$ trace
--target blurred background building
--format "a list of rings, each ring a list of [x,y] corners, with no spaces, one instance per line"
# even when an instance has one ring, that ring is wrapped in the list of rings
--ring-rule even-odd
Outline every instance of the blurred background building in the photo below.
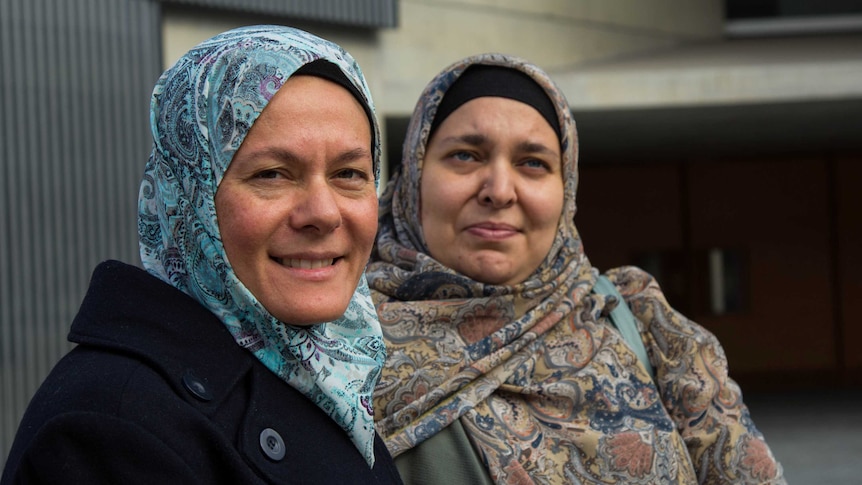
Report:
[[[0,466],[4,461],[20,417],[43,376],[70,347],[64,338],[86,289],[91,269],[108,257],[138,264],[136,204],[139,179],[150,150],[148,99],[158,75],[189,48],[212,35],[239,25],[271,23],[293,25],[339,43],[356,57],[367,76],[385,132],[387,166],[397,165],[408,117],[424,85],[440,70],[465,55],[493,51],[523,56],[547,70],[567,94],[579,127],[581,170],[577,223],[594,266],[604,269],[623,264],[638,264],[656,275],[673,305],[718,335],[731,362],[731,373],[748,393],[862,390],[862,297],[862,218],[862,3],[858,0],[637,0],[63,0],[1,0],[0,5],[0,191]]]

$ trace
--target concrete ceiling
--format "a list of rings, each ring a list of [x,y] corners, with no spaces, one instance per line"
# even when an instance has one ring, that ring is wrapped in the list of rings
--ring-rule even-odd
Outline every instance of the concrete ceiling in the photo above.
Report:
[[[692,161],[725,158],[816,156],[829,156],[853,153],[862,155],[862,98],[842,100],[670,108],[653,108],[574,111],[580,139],[580,159],[582,163],[641,162],[648,161]]]
[[[574,115],[578,128],[581,163],[637,163],[661,161],[693,161],[729,158],[819,156],[839,156],[849,154],[862,158],[862,98],[846,100],[697,107],[621,109],[607,110],[575,110]],[[397,163],[409,118],[388,118],[386,122],[389,161]]]

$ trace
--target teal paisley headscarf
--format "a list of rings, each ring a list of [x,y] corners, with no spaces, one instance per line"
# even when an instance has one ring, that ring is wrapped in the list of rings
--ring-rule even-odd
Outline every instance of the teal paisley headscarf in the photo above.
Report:
[[[302,328],[275,319],[238,279],[226,257],[218,225],[215,206],[215,193],[232,159],[253,124],[277,91],[298,68],[321,58],[337,66],[363,96],[367,111],[373,113],[371,95],[358,65],[350,55],[335,44],[300,30],[281,26],[256,26],[236,29],[210,38],[188,52],[157,81],[151,101],[151,128],[155,145],[146,167],[139,197],[139,220],[140,252],[143,265],[149,272],[196,299],[224,323],[239,345],[249,350],[271,371],[308,397],[345,430],[371,467],[374,463],[372,394],[386,356],[378,321],[364,276],[361,280],[344,315],[337,320]],[[375,182],[379,171],[379,126],[371,114]]]

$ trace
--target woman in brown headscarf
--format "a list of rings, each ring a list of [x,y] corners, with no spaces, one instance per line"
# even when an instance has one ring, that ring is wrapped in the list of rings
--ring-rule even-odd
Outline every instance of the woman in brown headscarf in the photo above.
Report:
[[[586,257],[574,222],[577,181],[577,133],[566,99],[544,72],[521,59],[488,53],[457,62],[434,78],[420,97],[408,129],[403,162],[381,198],[379,235],[367,274],[388,349],[388,359],[374,397],[377,425],[406,483],[668,483],[783,482],[782,470],[748,415],[738,385],[728,377],[725,355],[714,335],[671,308],[652,276],[634,267],[615,268],[604,274],[623,295],[624,302],[595,289],[600,275]],[[636,333],[647,349],[648,362],[643,362],[609,320],[611,311],[628,306],[636,318]]]

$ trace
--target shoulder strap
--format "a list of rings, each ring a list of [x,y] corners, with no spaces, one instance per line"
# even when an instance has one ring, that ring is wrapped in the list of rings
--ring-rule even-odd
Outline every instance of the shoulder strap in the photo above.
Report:
[[[650,362],[642,339],[635,322],[635,318],[624,299],[615,286],[607,277],[600,275],[597,280],[593,290],[597,294],[616,297],[620,303],[610,312],[610,320],[622,335],[627,344],[631,347],[652,378],[655,375],[653,367]]]

